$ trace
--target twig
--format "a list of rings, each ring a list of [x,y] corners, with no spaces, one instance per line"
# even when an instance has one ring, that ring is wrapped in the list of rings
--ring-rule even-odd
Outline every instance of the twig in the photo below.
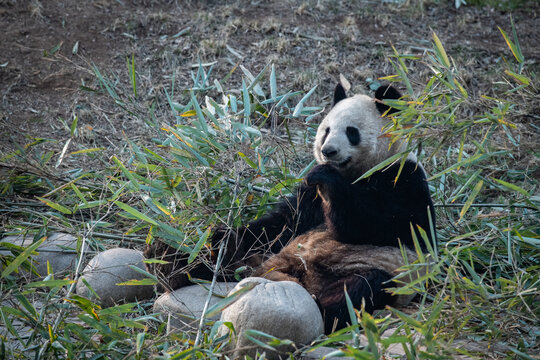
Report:
[[[221,264],[224,253],[225,248],[229,240],[231,233],[232,232],[228,232],[226,237],[222,240],[220,246],[216,262],[215,269],[212,280],[209,290],[208,295],[203,308],[197,332],[196,338],[194,343],[194,347],[197,347],[200,341],[202,330],[204,324],[205,314],[207,310],[213,294],[213,292]],[[239,179],[237,178],[233,192],[233,201],[230,203],[235,203],[238,191],[239,183]],[[230,224],[232,220],[233,211],[231,208],[228,214],[227,224]]]
[[[108,210],[100,219],[90,226],[87,233],[83,235],[82,240],[80,255],[76,266],[74,280],[78,280],[77,279],[81,270],[82,261],[84,256],[87,239],[92,236],[93,230],[95,226],[109,215]],[[61,308],[59,313],[50,332],[55,333],[62,319],[65,312],[65,308]],[[45,352],[51,343],[51,339],[47,339],[47,340],[42,346],[39,352],[37,359],[41,359]],[[70,295],[75,289],[77,282],[78,281],[74,281],[71,285],[64,299],[63,303],[66,304]]]

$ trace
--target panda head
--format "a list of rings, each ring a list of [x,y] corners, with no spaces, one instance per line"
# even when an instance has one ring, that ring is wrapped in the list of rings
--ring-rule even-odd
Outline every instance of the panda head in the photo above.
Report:
[[[388,121],[381,115],[398,111],[382,103],[382,99],[397,99],[401,97],[400,93],[391,86],[382,86],[377,89],[374,98],[364,95],[355,95],[347,98],[344,88],[339,83],[335,89],[333,107],[320,124],[316,136],[314,146],[314,156],[319,164],[330,164],[338,168],[343,175],[349,178],[357,178],[365,172],[398,151],[398,146],[390,146],[389,138],[384,136],[382,130]]]

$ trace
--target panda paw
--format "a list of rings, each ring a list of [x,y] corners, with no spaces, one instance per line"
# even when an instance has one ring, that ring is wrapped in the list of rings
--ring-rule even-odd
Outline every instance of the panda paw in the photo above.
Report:
[[[343,178],[338,169],[331,165],[327,164],[322,164],[314,167],[306,176],[305,181],[308,186],[323,185],[338,185]]]

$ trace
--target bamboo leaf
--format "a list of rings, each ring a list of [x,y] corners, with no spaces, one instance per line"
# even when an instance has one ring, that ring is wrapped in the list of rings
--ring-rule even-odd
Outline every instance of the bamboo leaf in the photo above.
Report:
[[[1,275],[2,278],[4,278],[11,274],[14,271],[18,270],[18,269],[24,261],[26,261],[29,256],[45,241],[47,237],[42,237],[42,238],[26,248],[25,250],[14,259],[9,264],[4,270]]]
[[[130,206],[129,205],[119,201],[114,201],[114,202],[118,207],[132,215],[137,218],[141,220],[152,224],[158,226],[159,224],[154,220]]]
[[[50,280],[34,282],[29,283],[25,285],[24,286],[28,288],[33,288],[48,287],[50,288],[61,287],[73,284],[76,280],[67,280],[64,279],[60,280]]]
[[[349,315],[349,318],[351,322],[351,325],[355,326],[358,325],[358,320],[355,312],[354,307],[350,298],[347,289],[345,284],[343,289],[346,301],[347,310]]]
[[[250,94],[253,90],[258,96],[265,97],[265,95],[259,83],[262,78],[267,71],[270,65],[271,64],[267,64],[259,73],[256,77],[253,78],[253,75],[246,68],[241,65],[240,66],[243,72],[249,77],[251,82],[247,89]]]
[[[250,159],[243,153],[242,152],[238,152],[238,155],[242,158],[243,158],[246,163],[251,167],[255,169],[259,168],[258,167],[256,163],[255,163]]]
[[[274,99],[276,98],[277,94],[277,85],[275,69],[275,65],[273,63],[271,67],[270,80],[270,90],[271,98]]]
[[[208,228],[200,237],[198,241],[193,250],[192,250],[188,259],[188,264],[191,264],[195,259],[206,242],[210,234],[210,228]]]
[[[432,35],[435,45],[435,51],[439,59],[443,64],[445,66],[448,68],[451,66],[450,62],[446,52],[440,40],[434,31]]]
[[[193,110],[189,110],[184,112],[180,114],[180,116],[185,117],[191,117],[197,115],[197,114],[196,110],[192,109]]]
[[[303,97],[296,106],[293,112],[293,117],[297,117],[300,115],[305,103],[314,92],[317,87],[317,85],[315,85],[307,94],[303,96]]]
[[[385,168],[404,156],[405,156],[411,151],[407,150],[406,151],[398,153],[390,157],[377,165],[369,170],[365,173],[359,178],[354,181],[353,183],[355,183],[360,180],[361,180],[370,176],[375,172]]]
[[[206,311],[204,315],[205,318],[210,318],[220,313],[222,310],[235,301],[243,294],[249,291],[255,287],[256,283],[249,283],[237,291],[226,297],[220,300]]]
[[[143,349],[145,338],[145,332],[140,332],[142,333],[138,333],[136,337],[136,351],[137,355],[140,355],[141,350]]]
[[[197,100],[193,91],[192,89],[190,92],[191,101],[196,112],[199,122],[200,126],[200,130],[202,130],[206,135],[208,132],[208,127],[206,121],[206,120],[203,114],[200,106]]]
[[[505,70],[505,73],[510,76],[520,83],[525,85],[529,85],[531,80],[527,77],[516,73],[509,70]]]
[[[53,202],[47,199],[39,197],[36,197],[36,198],[50,207],[62,213],[67,215],[71,215],[73,213],[72,210],[71,210],[64,206]]]
[[[116,285],[121,286],[144,286],[155,285],[159,283],[160,282],[156,279],[144,278],[146,279],[134,279],[126,281],[127,282],[116,283]]]
[[[75,151],[68,153],[71,155],[85,154],[89,153],[102,151],[106,149],[103,147],[99,147],[101,148],[92,148]]]
[[[129,75],[131,82],[134,95],[136,98],[137,94],[136,78],[135,73],[136,75],[135,67],[134,52],[132,55],[131,62],[128,56],[126,60],[129,74]]]
[[[527,198],[529,198],[531,195],[524,189],[518,186],[499,179],[493,178],[492,176],[492,180],[509,189],[520,193],[526,197]]]
[[[483,180],[480,180],[475,186],[464,205],[460,212],[460,218],[458,221],[462,220],[465,214],[472,204],[474,200],[480,191],[483,185]]]
[[[251,102],[248,90],[247,91],[246,85],[244,79],[243,78],[242,82],[243,106],[244,104],[244,124],[247,125],[251,125],[250,119],[251,111]]]
[[[483,159],[484,158],[488,156],[488,155],[480,153],[477,153],[471,157],[460,162],[456,163],[448,168],[428,178],[428,181],[431,181],[441,176],[458,168],[466,166]]]
[[[76,133],[78,121],[78,116],[75,116],[71,125],[70,132],[71,137],[74,137]]]
[[[522,63],[524,59],[520,51],[514,42],[512,42],[504,30],[500,27],[498,27],[507,45],[516,59],[519,63]]]
[[[113,155],[112,159],[117,165],[128,179],[129,179],[130,183],[130,184],[134,186],[136,190],[140,190],[140,187],[138,182],[133,175],[123,164],[117,157]]]

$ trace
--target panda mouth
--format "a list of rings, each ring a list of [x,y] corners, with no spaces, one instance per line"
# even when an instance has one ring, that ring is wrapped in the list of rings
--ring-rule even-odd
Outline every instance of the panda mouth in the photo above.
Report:
[[[337,164],[338,167],[343,168],[347,166],[351,160],[351,157],[350,157],[345,160]]]

